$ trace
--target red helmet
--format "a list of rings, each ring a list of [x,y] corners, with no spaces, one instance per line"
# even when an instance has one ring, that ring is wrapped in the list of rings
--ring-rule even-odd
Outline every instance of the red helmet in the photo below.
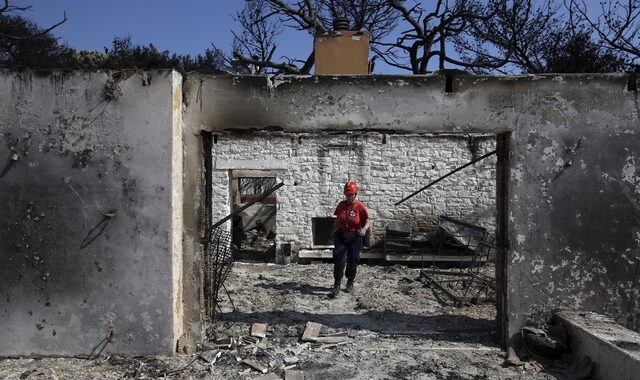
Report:
[[[344,186],[344,193],[346,196],[350,196],[354,195],[358,192],[359,188],[358,184],[354,181],[349,180]]]

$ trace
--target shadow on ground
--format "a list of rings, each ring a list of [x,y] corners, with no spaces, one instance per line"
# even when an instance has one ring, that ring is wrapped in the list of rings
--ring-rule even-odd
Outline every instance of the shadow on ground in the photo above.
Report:
[[[277,290],[281,292],[281,294],[296,293],[315,296],[327,296],[331,289],[332,288],[320,286],[315,286],[297,282],[286,282],[277,284],[271,283],[259,283],[254,286],[259,287],[265,289],[270,289]]]
[[[495,340],[496,320],[477,319],[458,315],[431,315],[427,316],[398,313],[394,311],[369,311],[359,314],[330,314],[303,312],[292,310],[275,310],[263,312],[251,312],[225,313],[221,315],[221,320],[247,324],[258,323],[268,323],[271,328],[278,330],[288,330],[293,329],[301,335],[307,321],[318,322],[327,328],[335,330],[367,330],[381,334],[392,335],[408,335],[417,336],[427,339],[435,339],[453,342],[478,343],[490,343]]]

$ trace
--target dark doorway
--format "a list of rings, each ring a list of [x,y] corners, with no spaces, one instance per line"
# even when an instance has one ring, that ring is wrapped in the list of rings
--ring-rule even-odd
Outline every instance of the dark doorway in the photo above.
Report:
[[[496,243],[497,247],[496,266],[496,314],[498,339],[505,347],[508,339],[508,284],[509,242],[508,219],[509,209],[508,209],[510,169],[509,148],[511,137],[509,132],[497,134],[496,148],[497,152],[496,181],[496,205],[497,209],[496,226]]]

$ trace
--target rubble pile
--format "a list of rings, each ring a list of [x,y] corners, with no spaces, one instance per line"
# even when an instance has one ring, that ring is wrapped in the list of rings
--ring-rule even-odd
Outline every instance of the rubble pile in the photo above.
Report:
[[[253,229],[245,232],[244,231],[242,244],[241,248],[265,252],[273,246],[275,242],[275,234],[262,229]]]

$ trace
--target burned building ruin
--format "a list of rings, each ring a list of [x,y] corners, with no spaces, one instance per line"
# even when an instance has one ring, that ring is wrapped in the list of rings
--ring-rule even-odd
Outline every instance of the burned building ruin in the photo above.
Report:
[[[547,316],[555,309],[594,311],[608,316],[631,330],[640,331],[638,268],[640,261],[640,170],[637,165],[640,143],[637,77],[624,74],[488,76],[440,73],[424,76],[296,76],[275,78],[195,74],[184,77],[174,71],[78,72],[0,71],[0,156],[6,159],[0,177],[3,217],[0,223],[0,293],[2,321],[0,355],[77,355],[109,336],[111,353],[173,353],[181,335],[204,333],[203,243],[205,228],[260,192],[240,193],[241,178],[274,178],[285,185],[256,219],[242,221],[244,230],[273,230],[274,256],[287,246],[293,258],[322,257],[328,246],[321,236],[323,219],[330,218],[343,181],[357,177],[374,219],[369,245],[382,240],[387,223],[401,222],[422,233],[434,232],[438,215],[446,214],[476,223],[496,235],[497,328],[501,341],[508,345],[527,321]],[[438,187],[396,207],[394,203],[434,178],[495,148],[497,154]]]

